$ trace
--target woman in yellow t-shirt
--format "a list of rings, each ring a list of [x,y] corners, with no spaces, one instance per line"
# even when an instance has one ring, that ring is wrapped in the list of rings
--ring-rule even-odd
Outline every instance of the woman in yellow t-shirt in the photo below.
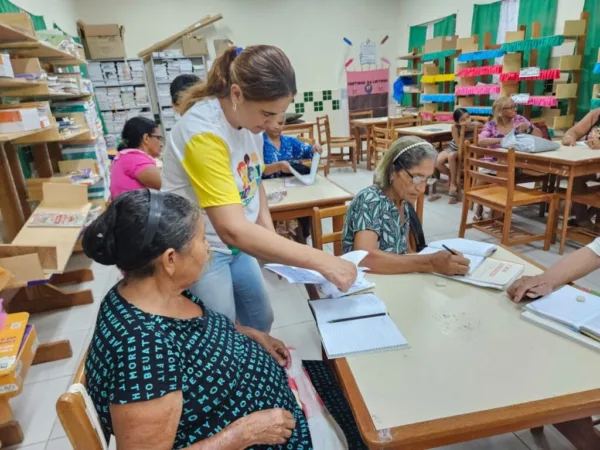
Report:
[[[356,269],[353,264],[331,255],[280,237],[275,232],[261,178],[264,168],[262,131],[281,114],[285,112],[296,93],[295,73],[287,57],[280,49],[270,46],[252,46],[243,50],[232,47],[215,60],[205,83],[196,85],[187,91],[181,102],[184,115],[170,132],[163,158],[163,190],[181,195],[199,205],[206,220],[206,235],[214,255],[212,263],[191,290],[209,307],[244,325],[268,332],[274,320],[257,257],[266,261],[291,265],[316,270],[345,292],[356,279]]]

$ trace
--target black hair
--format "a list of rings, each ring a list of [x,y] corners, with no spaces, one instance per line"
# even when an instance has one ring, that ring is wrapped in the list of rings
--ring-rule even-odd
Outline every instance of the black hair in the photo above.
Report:
[[[196,225],[199,214],[198,208],[186,199],[175,194],[165,193],[161,217],[155,234],[150,244],[142,247],[150,209],[150,194],[148,189],[124,192],[108,205],[107,210],[88,226],[83,235],[83,250],[88,257],[103,265],[115,265],[124,272],[127,278],[143,278],[153,275],[155,268],[154,260],[168,249],[172,248],[179,252],[185,251],[196,233]]]
[[[460,108],[455,109],[453,113],[453,118],[455,123],[457,123],[459,122],[462,115],[469,112],[467,109],[459,107]]]
[[[155,128],[159,128],[156,122],[145,117],[135,117],[130,119],[126,122],[121,135],[121,142],[118,147],[118,151],[128,148],[138,148],[142,143],[144,135],[148,134],[150,136]]]
[[[193,74],[183,74],[176,77],[173,81],[170,86],[170,93],[172,100],[172,104],[178,104],[179,98],[183,91],[187,90],[189,88],[200,81],[201,81],[199,77]]]

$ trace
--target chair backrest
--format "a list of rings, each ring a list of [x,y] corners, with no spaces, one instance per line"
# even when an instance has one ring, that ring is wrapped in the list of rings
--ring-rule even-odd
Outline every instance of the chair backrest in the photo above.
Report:
[[[354,126],[352,122],[357,119],[373,118],[373,110],[362,110],[358,111],[353,111],[349,113],[349,129],[352,130]],[[359,127],[360,131],[361,137],[365,137],[368,129],[365,127]]]
[[[374,151],[382,153],[387,151],[391,146],[395,140],[393,137],[396,136],[395,129],[384,128],[378,127],[372,127],[372,145]]]
[[[331,141],[331,137],[329,121],[328,115],[324,115],[326,116],[321,116],[316,118],[317,126],[317,139],[320,145],[329,145]]]
[[[399,117],[388,117],[387,126],[388,129],[393,130],[397,128],[405,128],[415,126],[417,126],[418,121],[418,117],[412,116],[403,116]]]
[[[463,156],[465,152],[465,143],[466,141],[465,136],[467,132],[467,128],[466,125],[462,125],[460,131],[459,142],[456,143],[458,149],[459,155]],[[477,125],[472,130],[472,137],[468,140],[474,145],[478,145],[478,138],[481,131],[483,127],[482,125]]]
[[[94,420],[89,416],[96,413],[95,409],[86,408],[86,402],[80,389],[86,385],[84,369],[85,362],[87,355],[87,351],[79,365],[79,366],[74,378],[73,383],[68,392],[61,395],[57,401],[56,407],[58,416],[70,442],[75,450],[101,450],[105,449],[104,437],[101,430],[97,431],[93,424]],[[100,424],[96,414],[96,423]]]
[[[344,221],[348,206],[345,205],[326,208],[313,207],[312,223],[312,235],[313,247],[322,250],[324,244],[340,242],[342,241],[342,232],[335,232],[327,234],[323,234],[322,227],[322,220],[328,218],[340,217],[341,216]]]
[[[471,191],[475,191],[484,187],[495,186],[502,186],[506,188],[507,196],[507,203],[512,200],[515,187],[515,170],[516,162],[515,151],[512,147],[508,151],[489,149],[472,145],[467,140],[465,144],[466,151],[464,167],[464,179],[465,193],[467,194]],[[496,172],[496,175],[488,174],[479,169],[485,169]],[[477,185],[472,181],[478,181]]]
[[[302,136],[297,136],[297,139],[304,143],[305,143],[312,146],[313,145],[315,144],[315,140],[312,138],[310,138]]]
[[[471,120],[483,123],[485,124],[486,123],[490,120],[491,120],[491,116],[485,116],[475,115],[471,115]]]
[[[285,125],[283,129],[282,134],[286,135],[290,135],[298,137],[307,137],[314,141],[314,123],[301,123],[299,124],[295,124]]]

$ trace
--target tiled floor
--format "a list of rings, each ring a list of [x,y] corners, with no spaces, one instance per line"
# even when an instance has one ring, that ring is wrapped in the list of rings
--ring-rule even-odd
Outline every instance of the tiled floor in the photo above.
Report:
[[[95,304],[33,316],[32,320],[38,330],[41,340],[70,339],[74,356],[69,360],[45,364],[32,368],[26,380],[27,385],[22,394],[12,401],[14,415],[21,423],[25,437],[24,442],[18,448],[30,450],[67,450],[71,447],[56,416],[55,407],[56,400],[67,388],[92,334],[94,322],[102,296],[117,281],[118,270],[92,263],[80,254],[71,260],[71,267],[92,266],[96,280],[85,285],[94,291]],[[318,333],[305,300],[306,296],[302,289],[288,284],[269,273],[264,274],[275,314],[275,322],[272,334],[298,349],[303,359],[319,359],[321,355]],[[528,430],[446,447],[453,450],[476,450],[480,449],[515,450],[537,449],[564,450],[573,448],[552,428],[547,426],[542,440],[536,441]],[[446,196],[433,203],[425,202],[424,230],[428,240],[457,236],[461,205],[448,205]],[[371,183],[373,174],[364,170],[354,173],[342,169],[332,173],[331,178],[352,192],[356,192]],[[546,266],[558,260],[556,245],[550,252],[542,252],[541,243],[517,248],[532,259]],[[524,211],[518,219],[532,227],[543,227],[533,211]],[[600,290],[600,278],[598,271],[582,280],[585,286]],[[478,232],[469,232],[467,237],[477,239],[489,239]],[[567,252],[573,251],[574,247],[568,247]]]

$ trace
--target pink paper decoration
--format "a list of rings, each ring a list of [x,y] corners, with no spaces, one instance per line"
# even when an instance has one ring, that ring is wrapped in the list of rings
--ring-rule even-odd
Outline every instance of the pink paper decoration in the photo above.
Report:
[[[482,85],[480,86],[457,86],[455,90],[455,96],[478,95],[486,95],[500,93],[500,85]]]
[[[488,66],[476,67],[464,68],[458,71],[456,74],[457,77],[474,77],[478,76],[487,75],[500,74],[502,71],[502,65],[496,65],[494,66]]]
[[[527,100],[527,105],[537,106],[544,107],[554,107],[558,105],[558,101],[556,97],[550,96],[530,96],[528,102]]]
[[[432,120],[433,118],[433,114],[428,112],[421,112],[421,115],[423,119],[428,120]]]
[[[436,118],[437,121],[453,121],[453,114],[437,114],[435,118]]]
[[[539,76],[533,77],[520,78],[520,72],[516,72],[500,73],[500,81],[504,82],[509,81],[524,81],[539,80],[560,79],[560,70],[556,69],[549,69],[547,70],[541,70]]]

